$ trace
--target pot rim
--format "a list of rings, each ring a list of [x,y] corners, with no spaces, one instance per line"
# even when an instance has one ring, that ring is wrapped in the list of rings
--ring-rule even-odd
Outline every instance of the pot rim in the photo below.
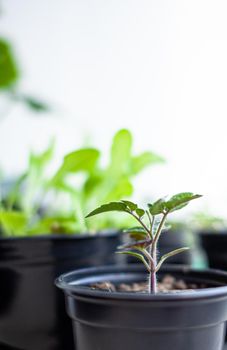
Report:
[[[169,292],[165,293],[151,294],[139,292],[138,293],[126,292],[107,292],[105,291],[92,289],[81,284],[84,279],[92,277],[92,273],[98,277],[107,274],[117,274],[121,275],[124,274],[143,273],[146,277],[146,274],[143,266],[117,265],[119,266],[104,266],[80,269],[63,274],[55,280],[55,285],[66,293],[78,297],[89,297],[92,299],[100,299],[113,300],[136,301],[140,300],[147,301],[189,301],[207,299],[227,298],[227,272],[221,271],[222,270],[210,269],[198,270],[185,265],[166,265],[162,269],[163,273],[166,270],[170,270],[174,273],[179,273],[188,274],[192,273],[197,275],[202,278],[205,273],[211,276],[209,277],[215,276],[226,279],[226,285],[194,290],[181,291],[176,293]],[[76,277],[78,277],[77,284],[70,284],[73,280],[76,281]],[[94,277],[91,283],[96,281]]]
[[[24,235],[26,236],[16,236],[18,237],[12,236],[8,236],[0,237],[0,242],[3,241],[31,241],[38,240],[36,241],[48,240],[52,240],[50,239],[57,240],[70,240],[85,239],[89,238],[90,239],[97,237],[112,237],[117,235],[122,232],[121,231],[120,229],[112,229],[108,230],[102,230],[98,231],[95,233],[63,233],[55,234],[49,233],[30,236]]]
[[[224,229],[202,229],[198,231],[198,234],[202,236],[226,236],[227,234],[227,228],[222,228]]]

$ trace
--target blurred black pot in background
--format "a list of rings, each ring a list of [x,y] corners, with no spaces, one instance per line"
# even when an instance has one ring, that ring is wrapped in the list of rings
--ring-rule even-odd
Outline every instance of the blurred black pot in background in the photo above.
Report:
[[[120,243],[120,237],[118,232],[106,232],[94,235],[53,235],[19,238],[0,238],[0,278],[1,282],[0,295],[0,348],[28,350],[74,350],[71,322],[66,313],[63,293],[55,287],[54,280],[61,274],[78,268],[116,263],[119,258],[114,252]]]
[[[226,230],[222,229],[223,230],[206,229],[208,230],[203,230],[199,232],[200,242],[201,240],[201,245],[207,257],[208,264],[210,267],[227,271],[227,228]]]

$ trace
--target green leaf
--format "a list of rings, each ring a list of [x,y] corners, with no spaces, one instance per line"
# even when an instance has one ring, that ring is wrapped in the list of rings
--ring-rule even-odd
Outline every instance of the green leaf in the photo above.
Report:
[[[43,170],[49,163],[52,159],[54,154],[55,146],[55,141],[53,140],[52,139],[47,149],[42,152],[38,154],[31,152],[29,162],[29,168],[35,168],[39,171],[38,172],[44,171]]]
[[[133,174],[137,174],[143,170],[145,168],[151,165],[157,164],[160,163],[164,163],[165,161],[163,158],[152,152],[146,151],[139,155],[132,158],[132,170]]]
[[[194,194],[190,192],[181,192],[183,193],[179,193],[173,196],[168,200],[165,203],[165,209],[172,212],[173,211],[178,210],[182,208],[187,205],[190,201],[201,197],[202,196],[198,194]]]
[[[133,191],[133,187],[131,183],[127,177],[123,176],[120,178],[118,178],[118,180],[112,183],[110,178],[106,183],[108,190],[102,201],[113,201],[118,200],[123,197],[128,197],[132,195]],[[109,182],[109,186],[108,184]]]
[[[61,217],[63,216],[54,216],[52,217],[47,217],[43,218],[37,222],[28,230],[28,234],[31,235],[46,234],[57,233],[62,234],[67,233],[67,234],[71,233],[75,233],[77,228],[77,225],[75,216]]]
[[[160,198],[162,199],[159,199],[155,202],[152,204],[148,204],[149,212],[153,215],[157,215],[163,213],[165,209],[165,202],[164,198]]]
[[[93,192],[98,190],[100,185],[102,189],[102,183],[103,179],[102,174],[98,172],[98,173],[93,174],[89,174],[89,176],[86,180],[85,182],[82,190],[83,190],[85,196],[86,196],[89,198],[87,199],[88,201],[93,194]],[[98,191],[99,193],[102,191]]]
[[[138,208],[137,204],[134,203],[130,201],[126,200],[121,200],[121,202],[125,203],[129,209],[133,211],[137,209]]]
[[[186,251],[190,249],[191,248],[185,247],[181,248],[180,248],[170,252],[162,256],[159,262],[156,267],[156,272],[158,272],[158,271],[166,259],[168,259],[168,258],[178,254]]]
[[[49,145],[47,149],[40,153],[36,153],[32,152],[30,153],[28,169],[27,170],[22,181],[23,195],[20,196],[20,205],[27,215],[29,215],[37,210],[37,196],[43,195],[46,190],[45,186],[46,184],[46,169],[53,157],[54,153],[55,143],[53,139]]]
[[[126,233],[130,235],[130,237],[131,237],[136,240],[141,240],[145,238],[146,236],[147,238],[147,232],[143,229],[145,228],[139,227],[132,227],[134,228],[130,228],[123,231],[123,233]]]
[[[144,216],[145,212],[143,209],[139,208],[138,207],[135,211],[140,218],[142,218]]]
[[[190,193],[192,192],[185,192],[174,195],[170,199],[162,198],[158,200],[152,204],[148,204],[149,210],[149,212],[153,215],[157,215],[161,214],[165,212],[170,212],[181,209],[182,208],[187,205],[190,201],[201,197],[201,195]]]
[[[71,153],[70,153],[64,157],[64,160],[62,165],[55,176],[54,179],[55,180],[63,179],[67,174],[71,173],[75,173],[83,171],[88,172],[92,172],[96,166],[100,155],[100,153],[97,149],[91,148],[83,148],[85,149],[80,149]]]
[[[91,212],[86,216],[86,218],[99,214],[106,212],[119,211],[124,212],[128,212],[127,207],[127,205],[121,202],[110,202],[110,203],[102,205],[98,208]]]
[[[22,95],[19,99],[20,100],[26,104],[30,109],[36,112],[46,112],[50,110],[49,106],[44,102],[33,97],[29,96]]]
[[[118,175],[122,176],[123,174],[127,174],[129,170],[129,161],[131,157],[132,143],[132,136],[130,132],[126,129],[122,129],[117,132],[114,137],[113,140],[111,151],[111,162],[109,167],[109,171],[112,175],[116,176]]]
[[[14,57],[12,49],[10,45],[5,39],[1,38],[0,39],[0,73],[1,71],[0,78],[0,89],[7,89],[16,84],[19,79],[19,74],[17,65],[15,57]]]
[[[132,251],[119,251],[121,252],[116,252],[116,254],[120,254],[129,255],[134,257],[141,261],[146,267],[149,272],[149,266],[146,261],[143,255]]]
[[[26,215],[24,213],[15,211],[0,211],[0,224],[2,228],[4,233],[7,235],[13,235],[15,236],[20,235],[24,235],[26,234],[26,230],[28,219]]]

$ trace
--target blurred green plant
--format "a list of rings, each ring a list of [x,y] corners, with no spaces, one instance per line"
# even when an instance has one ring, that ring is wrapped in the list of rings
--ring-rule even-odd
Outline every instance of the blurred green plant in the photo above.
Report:
[[[20,176],[7,196],[3,197],[0,212],[0,224],[5,235],[30,235],[52,233],[73,233],[94,232],[102,229],[127,227],[131,224],[131,220],[127,220],[107,214],[93,221],[91,226],[84,219],[86,213],[102,202],[118,200],[123,197],[130,198],[133,193],[133,179],[143,170],[149,166],[164,162],[163,158],[152,152],[147,151],[137,155],[133,155],[133,141],[131,133],[124,128],[116,133],[113,139],[109,157],[106,166],[102,164],[102,156],[101,151],[95,148],[82,148],[66,155],[58,170],[51,176],[47,175],[54,153],[54,142],[41,154],[30,153],[28,168],[26,172]]]
[[[18,86],[21,78],[21,71],[13,49],[10,43],[4,38],[0,38],[0,91],[4,97],[7,103],[7,109],[15,103],[21,102],[31,110],[37,112],[45,112],[49,110],[49,106],[45,103],[33,97],[23,93],[21,93]],[[6,111],[1,111],[1,117],[5,116]]]
[[[0,73],[1,71],[0,78],[0,89],[7,90],[13,86],[18,82],[19,78],[19,73],[15,58],[13,54],[12,49],[8,42],[4,39],[0,37]]]
[[[198,212],[192,215],[190,219],[190,225],[193,229],[200,230],[215,230],[213,231],[217,230],[219,231],[224,229],[227,225],[227,223],[225,219],[221,217],[210,214],[206,212],[200,211],[202,212]]]

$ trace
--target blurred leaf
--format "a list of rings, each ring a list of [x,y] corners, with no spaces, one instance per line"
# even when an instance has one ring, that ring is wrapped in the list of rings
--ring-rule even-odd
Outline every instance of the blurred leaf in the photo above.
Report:
[[[46,112],[50,111],[50,109],[48,105],[40,100],[37,99],[33,97],[29,96],[21,96],[20,100],[26,104],[30,109],[36,112]]]
[[[111,178],[109,182],[109,190],[106,194],[104,198],[102,198],[102,201],[107,201],[118,200],[123,197],[129,197],[132,195],[133,191],[133,187],[131,183],[127,177],[121,177],[113,184],[111,180]]]
[[[5,39],[1,38],[0,39],[0,89],[7,89],[14,85],[18,80],[19,78],[19,74],[18,69],[15,58],[13,54],[12,49],[10,45]]]
[[[66,175],[83,171],[88,172],[93,172],[95,167],[96,167],[100,154],[100,152],[96,149],[92,148],[88,148],[86,149],[81,149],[68,154],[64,157],[63,163],[62,165],[54,177],[53,182],[63,181]]]
[[[21,235],[25,235],[26,231],[27,223],[27,217],[24,213],[15,211],[6,211],[2,210],[1,212],[0,210],[0,224],[2,228],[4,233],[7,235],[16,235],[14,236]]]
[[[55,142],[56,141],[52,140],[49,145],[47,149],[42,152],[38,154],[31,152],[29,162],[29,169],[35,168],[39,172],[43,172],[43,170],[49,163],[52,159],[54,154],[55,146]]]
[[[132,172],[133,174],[137,174],[143,170],[145,168],[151,165],[152,165],[165,162],[164,158],[163,158],[159,156],[154,153],[150,152],[147,151],[137,156],[132,157]]]
[[[23,187],[23,194],[20,201],[22,208],[26,213],[28,215],[32,214],[36,209],[37,204],[36,203],[37,197],[39,193],[46,191],[45,185],[47,181],[45,171],[46,173],[46,168],[50,163],[54,155],[55,143],[56,142],[52,141],[51,142],[47,149],[42,152],[38,154],[32,152],[30,153],[29,162],[28,168],[24,178]],[[38,202],[38,207],[40,204]]]
[[[18,206],[20,202],[21,192],[21,186],[23,182],[26,178],[26,174],[21,174],[12,185],[8,193],[6,194],[5,199],[5,208],[10,210]]]
[[[53,217],[46,217],[40,220],[34,225],[29,229],[28,234],[31,235],[44,234],[59,233],[59,234],[76,232],[77,226],[75,216],[63,217],[59,216],[55,216]]]
[[[210,214],[206,212],[196,212],[198,213],[194,213],[190,221],[190,226],[191,226],[195,229],[206,229],[217,230],[221,230],[225,228],[227,224],[226,221],[226,219],[216,216]]]
[[[88,178],[86,179],[84,184],[83,191],[85,196],[90,196],[92,192],[94,192],[102,183],[103,178],[101,174],[100,173],[96,173],[94,174],[90,174]]]
[[[129,161],[131,157],[132,145],[132,137],[131,133],[127,130],[126,129],[122,129],[116,133],[113,139],[113,141],[111,149],[111,162],[109,167],[109,171],[115,176],[118,175],[122,176],[124,174],[128,173],[128,171]]]

